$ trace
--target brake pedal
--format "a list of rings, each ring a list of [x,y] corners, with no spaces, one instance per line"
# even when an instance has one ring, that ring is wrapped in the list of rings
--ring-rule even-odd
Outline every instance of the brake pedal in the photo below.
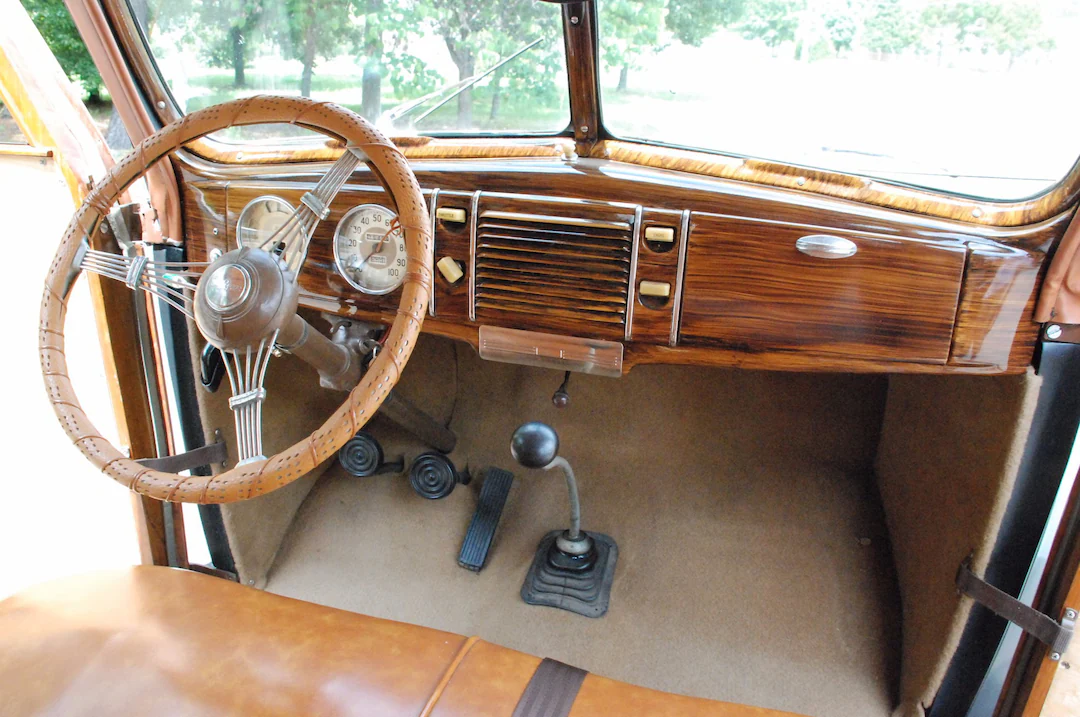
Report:
[[[468,529],[459,556],[458,562],[461,567],[478,573],[485,565],[514,477],[511,472],[497,468],[491,467],[484,471],[484,480],[476,510]]]

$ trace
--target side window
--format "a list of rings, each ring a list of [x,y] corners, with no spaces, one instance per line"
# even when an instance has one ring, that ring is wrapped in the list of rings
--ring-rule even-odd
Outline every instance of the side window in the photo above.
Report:
[[[692,147],[851,173],[981,197],[1012,200],[1040,193],[1061,179],[1080,154],[1080,134],[1074,127],[1080,104],[1073,89],[1080,62],[1080,0],[613,0],[599,0],[602,103],[606,128],[615,136]]]
[[[349,106],[390,134],[487,133],[558,133],[569,124],[568,90],[559,6],[532,0],[462,3],[457,0],[141,0],[131,7],[162,77],[182,112],[244,96],[265,93],[308,96]],[[278,126],[229,130],[228,140],[277,139],[302,131]]]
[[[22,132],[2,100],[0,100],[0,144],[26,145],[28,142],[25,136]]]

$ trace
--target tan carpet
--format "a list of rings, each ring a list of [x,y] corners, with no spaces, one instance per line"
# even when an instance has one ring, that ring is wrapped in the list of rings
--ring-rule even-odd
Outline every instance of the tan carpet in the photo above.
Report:
[[[407,369],[402,391],[433,402],[441,415],[449,401],[461,443],[454,455],[459,465],[499,465],[517,475],[487,568],[478,575],[457,567],[456,557],[475,504],[479,481],[438,502],[418,498],[400,475],[355,480],[334,467],[319,481],[300,510],[270,571],[268,590],[359,612],[470,634],[523,651],[563,660],[607,676],[665,690],[822,716],[887,716],[895,702],[900,645],[898,600],[884,521],[870,474],[887,389],[884,377],[778,374],[676,367],[642,367],[618,380],[574,375],[570,388],[572,407],[557,412],[549,402],[561,373],[481,362],[469,348],[429,341]],[[520,587],[537,542],[547,530],[565,526],[566,488],[557,474],[522,471],[508,455],[512,428],[530,418],[555,424],[581,484],[585,528],[610,534],[619,542],[620,554],[609,614],[596,620],[521,602]],[[370,427],[392,454],[414,455],[420,448],[378,421]]]
[[[972,601],[958,595],[953,582],[958,565],[969,555],[976,575],[984,572],[1020,465],[1042,382],[1030,371],[1028,375],[991,377],[925,376],[896,376],[891,379],[876,466],[880,493],[886,510],[903,606],[903,662],[900,704],[895,717],[921,717],[937,693],[970,612]]]

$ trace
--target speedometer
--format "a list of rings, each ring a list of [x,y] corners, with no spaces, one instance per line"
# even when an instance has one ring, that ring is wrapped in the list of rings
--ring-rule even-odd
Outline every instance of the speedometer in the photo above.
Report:
[[[238,248],[249,247],[260,247],[273,236],[276,241],[285,239],[285,231],[279,232],[295,211],[289,203],[277,196],[268,195],[254,199],[245,206],[238,219],[236,235]]]
[[[334,254],[338,271],[354,287],[367,294],[380,295],[390,293],[399,287],[404,279],[406,264],[406,250],[405,241],[394,212],[380,205],[366,204],[351,209],[341,219],[334,236]]]

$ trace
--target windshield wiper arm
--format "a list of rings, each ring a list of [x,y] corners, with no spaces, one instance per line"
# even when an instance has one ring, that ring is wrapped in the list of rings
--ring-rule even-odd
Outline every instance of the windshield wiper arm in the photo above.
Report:
[[[395,121],[405,116],[429,99],[438,95],[450,89],[454,90],[434,106],[422,114],[413,121],[413,126],[417,125],[429,116],[468,89],[472,87],[501,67],[507,64],[542,42],[543,38],[537,38],[481,73],[476,74],[447,87],[442,88],[419,99],[398,114],[391,117],[391,121]]]

